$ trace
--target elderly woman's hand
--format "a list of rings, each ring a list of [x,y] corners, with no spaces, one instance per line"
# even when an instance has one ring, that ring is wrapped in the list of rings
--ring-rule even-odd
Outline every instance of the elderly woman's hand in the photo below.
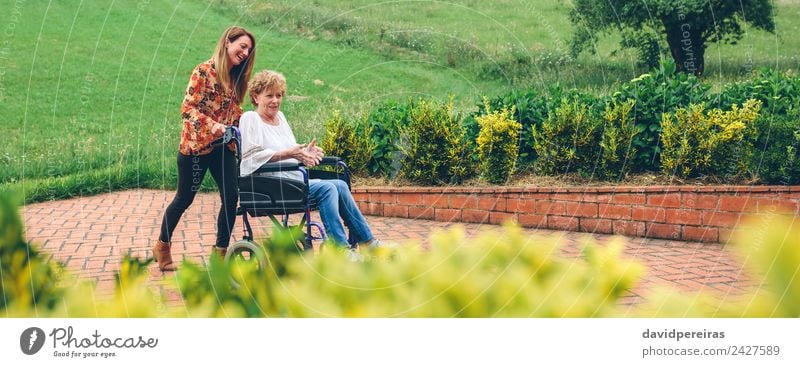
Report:
[[[324,156],[324,153],[322,149],[316,145],[316,140],[315,138],[307,145],[306,149],[313,154],[314,154],[318,161],[321,161]]]
[[[296,159],[301,163],[308,167],[313,167],[320,163],[321,157],[317,157],[317,155],[311,151],[307,149],[307,145],[299,145],[299,144],[291,149],[291,156]]]

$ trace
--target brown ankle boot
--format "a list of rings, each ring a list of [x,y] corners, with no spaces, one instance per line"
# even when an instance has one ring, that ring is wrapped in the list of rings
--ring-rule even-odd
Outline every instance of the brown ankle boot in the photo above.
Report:
[[[171,256],[171,250],[170,243],[166,243],[159,240],[158,239],[153,248],[153,255],[161,271],[173,271],[177,269],[177,267],[174,263]]]
[[[225,259],[225,258],[227,251],[227,247],[220,247],[214,246],[213,249],[212,254],[217,254],[220,258]]]

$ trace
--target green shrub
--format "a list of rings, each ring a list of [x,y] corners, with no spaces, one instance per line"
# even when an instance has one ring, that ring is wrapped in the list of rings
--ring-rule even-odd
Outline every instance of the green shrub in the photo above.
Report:
[[[769,69],[760,69],[751,79],[725,87],[716,98],[720,108],[728,108],[735,104],[740,104],[749,99],[759,100],[762,104],[762,115],[756,122],[758,136],[752,138],[755,154],[750,165],[752,171],[762,182],[770,184],[800,184],[800,139],[797,134],[800,129],[800,77],[788,72],[781,72]]]
[[[402,154],[398,147],[402,139],[401,132],[405,126],[407,126],[410,120],[410,103],[402,103],[391,101],[380,105],[373,109],[368,115],[367,119],[371,129],[372,140],[375,145],[374,151],[369,163],[369,171],[374,174],[385,175],[393,178],[399,172],[402,161]]]
[[[535,89],[522,91],[518,90],[513,90],[504,95],[498,96],[489,100],[491,110],[500,110],[505,107],[511,108],[513,112],[513,119],[519,122],[522,126],[520,137],[519,152],[518,156],[519,160],[518,164],[525,166],[533,163],[536,158],[533,139],[533,130],[538,127],[565,101],[577,100],[591,107],[592,111],[602,111],[601,101],[592,94],[581,92],[575,89],[566,89],[558,84],[554,84],[543,90]],[[475,118],[481,112],[477,112],[464,121],[470,141],[476,141],[479,131],[479,127]],[[483,102],[477,106],[479,111],[483,106]]]
[[[321,145],[327,154],[341,156],[354,172],[365,174],[383,175],[393,177],[397,174],[404,158],[399,146],[403,140],[402,130],[409,124],[411,103],[402,103],[392,101],[379,105],[368,112],[363,112],[361,117],[347,119],[338,110],[324,123],[326,134]]]
[[[769,69],[761,69],[750,80],[726,86],[717,97],[718,108],[729,109],[735,104],[741,105],[751,98],[762,102],[762,111],[777,116],[786,116],[795,115],[800,106],[800,78],[787,72],[781,72]]]
[[[777,116],[770,114],[763,114],[756,120],[756,128],[758,132],[758,136],[753,143],[755,152],[751,164],[751,169],[759,178],[763,182],[769,184],[795,185],[800,183],[800,116],[795,115],[789,116]]]
[[[545,120],[541,127],[533,130],[534,148],[538,156],[535,167],[539,173],[550,175],[571,172],[578,172],[585,175],[590,175],[594,169],[598,154],[598,142],[601,138],[602,130],[602,121],[594,114],[589,106],[574,99],[571,103],[564,101],[558,109]]]
[[[480,127],[480,132],[476,142],[481,174],[489,183],[500,184],[505,183],[513,172],[517,160],[520,131],[522,127],[520,123],[510,118],[514,113],[514,107],[510,110],[506,107],[498,111],[492,111],[486,99],[485,101],[485,115],[477,117],[477,121]]]
[[[510,108],[513,114],[512,118],[521,124],[520,139],[518,154],[519,164],[524,164],[532,162],[535,158],[535,152],[533,148],[533,141],[532,130],[535,126],[539,126],[547,117],[550,106],[550,102],[546,95],[541,95],[538,90],[512,90],[506,94],[489,99],[489,108],[494,111],[502,110],[504,108]],[[465,126],[468,138],[473,143],[477,141],[480,129],[477,119],[484,107],[484,102],[477,104],[478,110],[465,119]],[[477,150],[477,145],[473,148]]]
[[[405,157],[402,168],[402,173],[404,177],[412,181],[424,184],[443,184],[459,182],[472,173],[473,164],[466,140],[460,116],[454,112],[452,100],[446,104],[433,100],[419,99],[411,103],[409,124],[403,129],[402,133],[407,140],[400,148]]]
[[[326,155],[340,157],[348,166],[353,173],[368,174],[368,165],[372,157],[375,150],[375,145],[372,139],[372,129],[364,118],[357,117],[352,120],[347,120],[337,109],[329,119],[324,122],[325,130],[325,135],[320,146],[325,152]]]
[[[659,136],[661,132],[662,114],[671,113],[677,108],[705,102],[709,99],[709,86],[703,83],[695,75],[684,73],[675,73],[676,68],[674,62],[670,60],[665,62],[658,68],[648,74],[644,74],[624,84],[611,96],[621,101],[630,100],[635,100],[634,118],[635,124],[639,132],[633,140],[633,146],[637,152],[633,159],[631,168],[635,171],[657,170],[659,166],[660,152]]]
[[[730,111],[714,109],[706,113],[704,104],[677,109],[674,114],[664,114],[662,124],[663,131],[661,138],[663,146],[661,164],[664,172],[682,177],[695,177],[705,175],[718,176],[727,179],[742,178],[747,171],[753,148],[747,136],[755,136],[755,122],[762,103],[756,100],[749,100],[740,108],[734,105]]]
[[[633,145],[633,141],[639,131],[634,124],[632,113],[635,103],[632,99],[621,103],[613,99],[604,112],[602,134],[600,145],[600,158],[598,163],[597,176],[604,178],[614,178],[621,179],[626,177],[631,167],[631,159],[636,156],[636,149]]]

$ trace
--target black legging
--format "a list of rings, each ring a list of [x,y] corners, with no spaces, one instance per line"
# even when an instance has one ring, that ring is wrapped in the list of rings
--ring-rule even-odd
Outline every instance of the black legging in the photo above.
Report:
[[[217,184],[222,202],[217,221],[217,232],[216,247],[227,247],[229,243],[236,216],[236,207],[238,198],[237,181],[237,164],[233,153],[226,146],[218,146],[211,153],[204,155],[194,155],[188,156],[178,153],[177,163],[178,169],[178,185],[177,192],[173,200],[167,208],[163,218],[159,240],[170,243],[173,233],[183,213],[192,203],[208,169],[211,173],[212,177]]]

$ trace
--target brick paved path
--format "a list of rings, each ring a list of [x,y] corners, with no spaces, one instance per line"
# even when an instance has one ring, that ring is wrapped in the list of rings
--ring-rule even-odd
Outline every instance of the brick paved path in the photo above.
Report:
[[[142,257],[150,256],[150,249],[158,234],[163,210],[173,196],[173,192],[153,190],[132,190],[103,195],[27,205],[23,210],[27,238],[38,245],[44,253],[65,264],[69,269],[83,277],[98,280],[98,291],[113,289],[113,276],[124,253]],[[636,238],[627,238],[625,254],[638,260],[648,267],[647,275],[640,287],[622,301],[627,304],[638,304],[654,284],[685,290],[712,289],[721,297],[738,294],[754,286],[740,265],[723,245]],[[194,203],[184,215],[173,237],[173,256],[200,263],[205,263],[215,238],[215,220],[219,205],[217,193],[204,193],[197,196]],[[449,227],[451,223],[397,218],[367,217],[376,237],[393,242],[404,243],[414,240],[424,243],[433,229]],[[539,230],[525,230],[532,233],[562,236],[567,243],[563,250],[566,256],[577,256],[579,250],[575,241],[589,234]],[[163,274],[152,264],[150,281],[158,288],[175,273]],[[257,238],[263,236],[271,226],[267,218],[259,218],[252,223]],[[473,235],[482,229],[496,226],[485,224],[465,224],[467,234]],[[236,238],[241,238],[242,228],[240,217],[234,232]],[[593,235],[601,244],[613,237],[599,234]],[[180,297],[172,293],[169,298]]]

